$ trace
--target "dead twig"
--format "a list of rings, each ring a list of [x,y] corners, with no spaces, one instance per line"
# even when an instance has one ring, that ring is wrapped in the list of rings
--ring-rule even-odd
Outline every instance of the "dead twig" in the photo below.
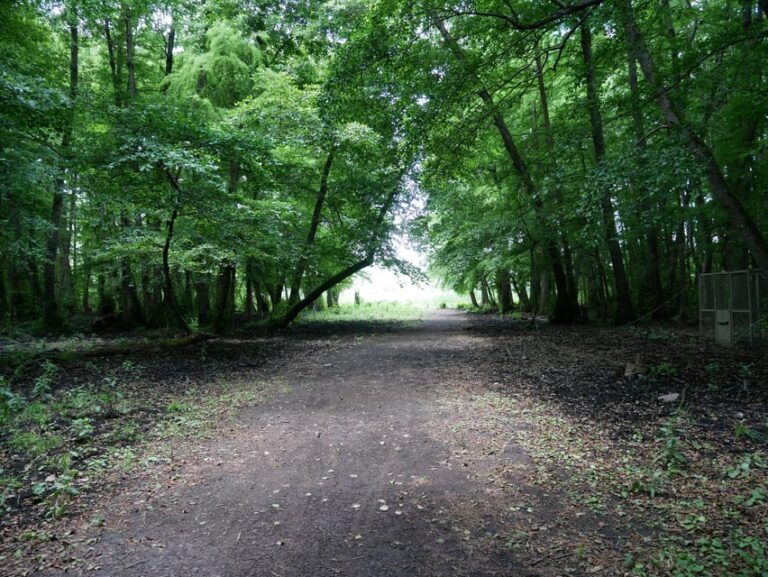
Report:
[[[557,556],[553,557],[552,556],[556,552],[552,552],[530,563],[531,567],[535,566],[547,560],[556,561],[563,559],[572,555],[572,552],[567,552]]]

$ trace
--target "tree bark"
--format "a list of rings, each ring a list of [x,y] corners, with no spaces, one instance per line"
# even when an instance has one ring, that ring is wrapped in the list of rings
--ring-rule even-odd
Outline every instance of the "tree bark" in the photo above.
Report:
[[[321,296],[323,292],[331,289],[356,273],[373,264],[380,242],[381,227],[397,196],[398,189],[396,186],[389,194],[379,211],[375,225],[372,227],[373,233],[368,245],[365,257],[337,273],[306,294],[304,298],[289,308],[285,315],[275,321],[277,325],[283,327],[287,326],[305,309]]]
[[[555,141],[550,119],[548,97],[544,80],[544,70],[541,60],[538,43],[535,49],[535,59],[537,83],[542,111],[545,141],[548,149],[548,158],[552,159],[552,165],[556,170],[557,164],[555,150]],[[570,303],[570,307],[574,310],[578,310],[578,291],[569,236],[564,224],[561,220],[558,224],[561,245],[563,250],[563,260]],[[566,206],[560,186],[556,186],[554,190],[555,200],[558,206]]]
[[[645,235],[645,273],[646,289],[650,295],[650,306],[652,310],[652,318],[658,320],[664,318],[663,305],[664,301],[660,267],[659,230],[657,225],[651,219],[651,223],[647,224],[647,231]],[[637,73],[637,61],[632,46],[628,44],[627,48],[628,64],[628,75],[635,142],[642,174],[646,165],[644,153],[645,149],[645,133],[643,115]],[[642,208],[646,213],[651,214],[652,204],[645,191],[640,191]]]
[[[740,236],[750,250],[760,269],[768,271],[768,244],[752,218],[747,212],[741,201],[735,194],[726,180],[722,170],[711,149],[706,143],[682,118],[668,91],[657,78],[655,64],[635,20],[632,0],[620,0],[618,4],[628,39],[633,47],[645,79],[652,91],[663,116],[669,126],[677,131],[690,152],[705,173],[715,198],[724,210],[732,227]]]
[[[126,50],[126,67],[128,72],[127,91],[129,99],[134,100],[137,94],[137,88],[134,57],[135,51],[134,31],[132,13],[132,9],[124,4],[122,6],[125,30]]]
[[[540,195],[534,183],[529,169],[517,147],[502,114],[496,105],[490,93],[473,71],[469,69],[464,53],[461,48],[451,36],[442,21],[436,24],[446,44],[459,62],[464,66],[466,72],[479,87],[477,94],[483,102],[503,142],[506,151],[519,178],[524,189],[532,200],[536,216],[539,221],[539,230],[546,230],[544,209]],[[548,236],[545,240],[545,249],[549,258],[556,286],[557,295],[553,321],[557,323],[566,324],[571,323],[577,318],[578,310],[574,309],[569,292],[567,279],[562,263],[560,252],[552,237]]]
[[[614,317],[614,322],[620,325],[632,320],[635,316],[622,250],[618,238],[618,233],[614,213],[614,209],[609,190],[603,188],[600,192],[600,201],[605,238],[608,248],[614,275],[614,281],[617,300],[617,306]],[[587,93],[587,105],[590,117],[591,133],[595,155],[595,163],[599,166],[605,161],[606,150],[594,62],[592,52],[592,35],[589,26],[589,22],[583,22],[581,29],[581,39],[582,57],[585,69],[585,74]]]
[[[510,275],[509,270],[500,270],[498,273],[498,281],[499,310],[502,314],[510,312],[514,309],[514,303],[511,290]]]
[[[336,148],[333,146],[328,154],[322,171],[320,185],[303,250],[300,256],[292,279],[289,301],[292,305],[299,301],[299,293],[303,276],[305,271],[310,251],[314,243],[319,226],[326,197],[328,190],[328,183],[330,174],[336,154]]]
[[[119,107],[122,105],[122,90],[120,82],[120,72],[116,55],[114,42],[112,36],[110,23],[109,19],[104,19],[104,30],[108,53],[108,60],[110,68],[111,78],[113,88],[115,104]]]
[[[70,107],[65,114],[61,145],[61,152],[66,161],[59,168],[55,179],[51,215],[51,229],[47,239],[46,254],[44,269],[44,300],[43,321],[47,327],[55,328],[64,324],[59,305],[57,291],[57,285],[56,264],[60,241],[61,224],[66,192],[66,174],[69,167],[67,162],[70,151],[74,121],[74,109],[77,97],[79,68],[79,33],[77,21],[77,13],[70,15],[70,58],[69,93]]]
[[[515,277],[516,276],[511,276],[511,282],[513,287],[515,291],[518,295],[519,300],[521,309],[526,311],[531,312],[531,304],[526,287],[524,283],[519,283]]]
[[[166,41],[165,54],[166,58],[165,67],[165,77],[171,75],[173,71],[174,57],[173,53],[175,45],[176,30],[172,22]],[[167,89],[167,84],[164,90],[165,92]]]
[[[166,236],[163,248],[162,257],[162,263],[165,285],[165,304],[170,310],[176,322],[185,332],[190,333],[190,328],[179,307],[175,295],[169,263],[169,255],[171,243],[173,238],[175,222],[178,216],[178,209],[174,207],[166,224]]]
[[[233,328],[234,314],[234,301],[236,274],[236,267],[234,263],[229,263],[222,266],[219,272],[216,295],[216,307],[214,323],[214,327],[217,333],[223,334],[228,332]]]
[[[195,288],[197,304],[197,318],[199,326],[206,326],[211,322],[210,307],[210,287],[209,282],[207,280],[198,280],[195,284]]]

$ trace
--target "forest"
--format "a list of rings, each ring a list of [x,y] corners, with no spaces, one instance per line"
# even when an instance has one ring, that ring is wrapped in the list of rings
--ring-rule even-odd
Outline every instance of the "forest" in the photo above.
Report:
[[[540,313],[562,324],[587,319],[625,323],[641,317],[696,319],[697,273],[768,267],[766,192],[766,7],[764,2],[653,2],[498,3],[455,5],[425,2],[300,2],[58,3],[10,2],[2,15],[2,134],[0,316],[5,327],[34,322],[49,330],[85,320],[116,328],[157,327],[231,329],[235,318],[287,325],[306,307],[333,306],[350,276],[375,262],[415,275],[391,247],[393,234],[407,235],[430,255],[432,274],[479,305]]]
[[[768,113],[768,0],[0,0],[0,575],[355,577],[463,575],[690,577],[763,577],[768,574],[768,353]],[[378,267],[416,284],[437,283],[463,300],[428,310],[405,303],[345,302],[356,279]],[[706,275],[729,271],[745,276],[747,297],[727,296],[728,310],[706,304],[726,293],[702,288]],[[722,348],[705,334],[738,321],[748,327]],[[408,260],[404,246],[424,257],[426,267]],[[751,311],[735,311],[745,297]]]

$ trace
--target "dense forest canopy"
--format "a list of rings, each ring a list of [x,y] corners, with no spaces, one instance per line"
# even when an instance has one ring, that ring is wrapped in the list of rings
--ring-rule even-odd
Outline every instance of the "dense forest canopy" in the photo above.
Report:
[[[333,306],[350,277],[375,262],[409,271],[393,250],[392,235],[402,226],[429,253],[433,273],[477,304],[547,314],[560,323],[593,318],[626,322],[643,316],[688,318],[696,302],[696,273],[768,266],[767,1],[589,0],[438,2],[431,0],[236,1],[68,1],[60,2],[5,1],[0,14],[0,318],[5,326],[34,320],[56,329],[84,316],[112,326],[231,329],[236,315],[287,325],[308,307]],[[416,196],[424,208],[406,219],[399,215]]]

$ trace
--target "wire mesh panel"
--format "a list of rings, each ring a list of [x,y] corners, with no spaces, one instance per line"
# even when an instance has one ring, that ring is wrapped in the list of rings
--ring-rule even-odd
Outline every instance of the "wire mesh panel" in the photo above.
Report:
[[[768,325],[763,315],[768,311],[768,280],[756,270],[745,270],[703,274],[699,276],[700,332],[702,338],[715,341],[719,344],[728,346],[738,343],[750,343],[765,336]]]

